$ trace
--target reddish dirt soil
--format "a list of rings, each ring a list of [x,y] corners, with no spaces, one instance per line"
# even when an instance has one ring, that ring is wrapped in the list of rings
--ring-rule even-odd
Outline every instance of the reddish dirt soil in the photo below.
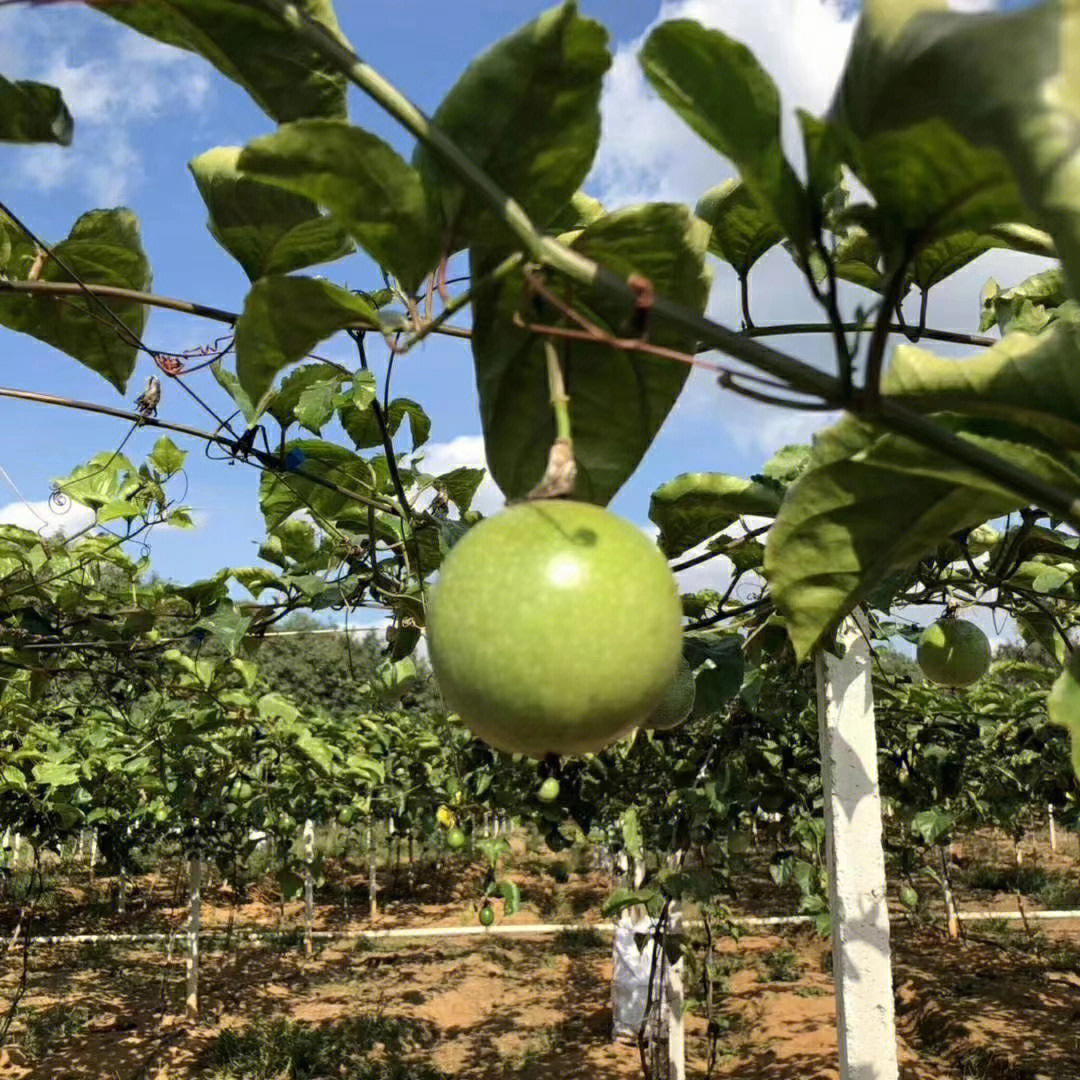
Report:
[[[203,946],[201,1021],[184,1021],[181,941],[171,961],[160,949],[120,944],[36,946],[31,949],[28,988],[6,1049],[0,1049],[0,1077],[7,1080],[180,1080],[200,1076],[199,1062],[221,1030],[273,1015],[319,1025],[365,1014],[409,1018],[429,1033],[415,1057],[461,1079],[627,1080],[642,1076],[636,1047],[610,1041],[611,939],[533,937],[329,942],[306,958],[296,944]],[[966,940],[951,943],[938,929],[902,920],[894,924],[894,965],[902,1080],[1071,1080],[1080,1076],[1080,943],[1075,934],[1013,925],[969,928]],[[735,1080],[836,1080],[835,1014],[828,945],[807,931],[721,940],[716,955],[723,974],[716,1010],[721,1029],[713,1076]],[[404,881],[387,883],[383,912],[373,921],[366,918],[365,880],[357,874],[352,886],[350,928],[476,925],[477,878],[426,880],[410,890]],[[64,903],[46,913],[51,932],[181,926],[183,915],[167,879],[139,879],[125,917],[104,916],[86,901],[85,884],[69,887]],[[558,883],[532,869],[516,872],[526,905],[510,922],[595,921],[611,882],[597,872]],[[208,889],[204,925],[297,929],[301,906],[286,904],[283,923],[269,891],[233,905],[226,890]],[[76,1032],[28,1053],[25,1020],[81,1011],[86,1020]],[[704,1077],[708,1052],[704,1019],[688,1018],[689,1077]],[[21,950],[13,951],[0,969],[0,1016],[20,979]],[[1016,911],[1015,896],[960,891],[961,906]],[[1011,847],[998,852],[987,838],[975,838],[956,859],[1012,857]],[[341,893],[317,910],[316,927],[343,928]],[[1076,872],[1076,854],[1035,851],[1025,856]],[[791,899],[774,895],[768,907],[792,911]]]

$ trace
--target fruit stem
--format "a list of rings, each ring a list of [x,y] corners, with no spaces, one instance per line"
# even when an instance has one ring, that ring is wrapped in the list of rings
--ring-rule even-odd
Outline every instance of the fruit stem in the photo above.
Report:
[[[566,392],[562,367],[556,345],[549,339],[544,339],[544,347],[551,403],[555,417],[556,437],[552,445],[546,470],[539,484],[529,492],[528,499],[553,498],[572,494],[576,475],[576,462],[574,457],[569,410],[569,397]]]

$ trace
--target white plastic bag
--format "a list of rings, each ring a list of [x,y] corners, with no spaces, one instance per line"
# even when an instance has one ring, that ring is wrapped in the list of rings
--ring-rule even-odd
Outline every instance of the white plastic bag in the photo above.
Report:
[[[616,1040],[636,1041],[644,1017],[655,948],[654,932],[657,922],[646,918],[633,923],[624,912],[615,930],[613,946],[612,1007],[612,1038]],[[656,976],[653,989],[654,1016],[661,1017],[665,1026],[667,1015],[663,1000],[664,982],[664,958],[662,950],[656,961]],[[638,940],[644,935],[643,946],[639,951]]]

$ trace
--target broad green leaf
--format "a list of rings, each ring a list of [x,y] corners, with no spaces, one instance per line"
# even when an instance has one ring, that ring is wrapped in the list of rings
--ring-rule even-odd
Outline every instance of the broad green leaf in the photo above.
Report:
[[[1034,333],[1052,321],[1054,310],[1068,301],[1068,292],[1063,272],[1058,266],[1050,270],[1033,275],[1013,288],[1002,290],[996,281],[990,279],[983,291],[980,330],[985,331],[996,325],[1004,334],[1013,329],[1023,329]],[[1019,325],[1022,319],[1025,325]]]
[[[948,235],[925,246],[916,257],[912,272],[912,279],[920,289],[927,290],[944,280],[989,250],[1005,246],[993,236],[972,231],[965,231]]]
[[[94,8],[158,41],[201,55],[227,77],[238,83],[272,119],[281,123],[307,116],[342,117],[346,115],[346,79],[318,50],[304,42],[294,30],[260,4],[244,0],[152,0],[148,2],[96,4]],[[296,7],[328,29],[329,33],[344,43],[331,0],[296,0]]]
[[[164,436],[156,442],[150,457],[151,462],[164,474],[171,475],[182,469],[188,455],[186,451],[181,451],[168,436]]]
[[[549,225],[550,230],[557,233],[564,233],[582,228],[602,218],[607,212],[600,201],[582,191],[573,193],[568,203]]]
[[[576,342],[558,346],[565,372],[578,473],[575,494],[585,500],[605,505],[636,467],[671,409],[689,373],[687,365],[641,353]],[[472,343],[487,457],[493,478],[508,498],[523,497],[542,477],[555,433],[542,340],[513,323],[522,306],[523,281],[516,276],[483,291],[475,300]],[[709,285],[704,263],[708,227],[681,205],[650,204],[618,211],[585,228],[571,246],[624,277],[636,272],[650,279],[660,296],[679,296],[685,306],[703,312]],[[632,312],[599,292],[573,287],[574,302],[601,326],[620,336],[635,333],[627,324]],[[695,343],[659,324],[648,332],[652,344],[691,351]],[[500,254],[472,252],[472,272],[475,279],[502,260]],[[558,312],[544,309],[538,321],[559,322]]]
[[[222,362],[219,360],[210,365],[210,371],[215,379],[239,408],[248,424],[252,424],[258,415],[258,411],[248,395],[241,386],[239,380],[235,374],[223,366]]]
[[[1017,331],[982,353],[962,361],[944,359],[917,346],[899,345],[883,380],[883,392],[923,412],[943,411],[998,418],[1027,427],[1065,449],[1080,451],[1080,327],[1059,321],[1037,337]]]
[[[975,234],[971,244],[996,224],[1023,220],[1029,215],[1011,167],[1003,153],[994,147],[976,146],[950,128],[944,121],[935,118],[899,131],[885,131],[869,137],[859,146],[855,166],[858,176],[875,197],[876,210],[872,216],[888,256],[910,249],[918,254],[930,244],[960,233]],[[1001,245],[986,237],[986,247]]]
[[[241,386],[251,401],[259,401],[270,388],[278,372],[305,357],[316,344],[346,327],[378,327],[378,310],[366,299],[325,280],[305,277],[270,276],[256,281],[246,297],[243,311],[236,325],[237,374]]]
[[[50,142],[65,146],[70,145],[73,132],[73,120],[59,89],[45,84],[22,80],[12,82],[0,76],[0,141],[23,143]]]
[[[1080,161],[1080,83],[1074,76],[1075,42],[1080,31],[1080,7],[1070,2],[1048,2],[1013,10],[973,15],[946,10],[945,0],[866,0],[832,113],[864,146],[873,138],[932,124],[947,126],[983,160],[983,166],[969,178],[969,191],[986,182],[985,164],[994,153],[1006,161],[1026,211],[1010,220],[1039,226],[1052,236],[1076,295],[1080,285],[1080,186],[1074,181]],[[936,161],[942,172],[954,172],[958,158]],[[1011,197],[1003,175],[999,192],[1002,210]],[[916,167],[935,168],[932,158]],[[936,139],[935,152],[945,144]]]
[[[137,353],[136,340],[142,337],[147,311],[141,304],[116,300],[0,294],[0,325],[28,334],[60,349],[107,379],[122,393],[134,369]],[[43,266],[31,244],[8,229],[13,248],[6,272],[13,280],[26,280],[34,268],[40,269],[39,280],[68,283],[74,279],[59,266],[62,261],[82,282],[146,291],[151,285],[150,267],[141,244],[138,221],[130,209],[94,210],[79,217],[67,238],[53,247],[56,257],[45,259]],[[108,315],[111,310],[119,324]]]
[[[332,377],[311,383],[301,392],[294,410],[295,419],[305,428],[317,436],[334,415],[335,405],[343,378],[342,373],[337,373]]]
[[[106,451],[97,455],[87,463],[78,467],[63,480],[54,481],[54,487],[73,500],[94,509],[98,509],[117,500],[125,489],[133,486],[129,479],[134,470],[130,461],[122,455]]]
[[[861,228],[853,227],[838,241],[833,257],[835,274],[839,278],[879,293],[883,285],[881,262],[881,250],[875,238]],[[823,264],[817,278],[822,279],[827,271]]]
[[[695,207],[695,214],[710,225],[709,250],[729,263],[740,277],[745,278],[753,265],[762,255],[783,240],[785,234],[773,215],[764,209],[745,185],[735,180],[729,180],[705,193]]]
[[[373,470],[368,463],[344,447],[318,440],[296,440],[286,444],[285,459],[288,469],[280,475],[267,471],[263,473],[260,484],[260,504],[268,530],[274,529],[296,511],[307,509],[314,512],[320,520],[336,521],[347,509],[353,508],[366,519],[366,508],[356,500],[320,485],[315,478],[332,482],[346,489],[370,497],[375,493]]]
[[[235,166],[241,150],[236,147],[216,147],[189,162],[189,168],[209,212],[208,227],[212,235],[241,265],[251,281],[269,274],[281,274],[341,258],[355,249],[340,222],[323,214],[311,200],[241,173]]]
[[[767,483],[771,483],[786,488],[805,472],[810,463],[811,447],[803,444],[789,444],[778,450],[752,479]]]
[[[809,238],[809,217],[805,191],[784,154],[781,143],[781,108],[777,87],[747,47],[717,30],[706,29],[692,20],[675,20],[663,23],[651,32],[638,56],[644,73],[660,95],[697,134],[736,165],[741,178],[761,205],[767,208],[799,250],[806,248]]]
[[[456,507],[461,515],[468,510],[485,475],[485,469],[462,466],[434,478],[434,487],[444,494]]]
[[[1051,721],[1066,728],[1069,734],[1074,773],[1080,780],[1080,652],[1071,652],[1068,657],[1061,673],[1056,680],[1047,698],[1047,711]]]
[[[369,398],[366,402],[351,400],[345,403],[340,410],[340,419],[343,427],[357,448],[364,448],[382,445],[382,433],[372,406],[374,400]],[[414,450],[427,441],[431,426],[430,418],[419,404],[409,399],[400,398],[392,401],[382,415],[390,439],[395,436],[403,420],[408,417]]]
[[[832,446],[827,439],[821,465],[810,470],[788,490],[768,537],[764,567],[774,601],[785,616],[797,657],[804,658],[828,631],[894,569],[914,563],[952,533],[1017,509],[1024,501],[983,476],[905,438],[890,435],[868,440],[865,426],[842,422],[836,426]],[[1049,481],[1080,494],[1080,478],[1052,456],[1026,444],[962,431],[956,433],[990,452],[1008,458]],[[851,441],[846,454],[840,449],[847,438]]]
[[[636,808],[631,807],[624,811],[621,820],[621,828],[624,846],[627,852],[636,858],[643,858],[643,840],[639,816]]]
[[[595,156],[600,134],[599,102],[603,77],[610,64],[606,31],[596,22],[578,16],[575,2],[568,2],[543,14],[475,59],[446,96],[431,119],[468,158],[520,204],[539,228],[552,223],[584,181]],[[446,255],[465,246],[501,245],[508,237],[507,228],[491,207],[471,189],[463,188],[457,176],[431,151],[421,144],[413,159],[443,224],[442,251]]]
[[[374,376],[367,372],[358,372],[352,376],[335,364],[319,362],[296,368],[285,377],[268,405],[267,410],[284,429],[298,420],[297,410],[304,395],[314,386],[336,381],[338,389],[345,380],[352,378],[354,382],[354,397],[359,386],[365,387],[373,398],[376,391]]]
[[[744,515],[774,517],[780,508],[781,492],[778,488],[735,476],[711,473],[693,473],[680,476],[657,489],[651,496],[649,518],[660,527],[658,542],[661,549],[668,557],[675,557],[727,528]]]
[[[438,262],[440,242],[433,206],[417,172],[380,138],[346,122],[327,120],[308,120],[282,126],[277,132],[255,140],[241,151],[237,165],[241,172],[305,197],[329,209],[369,255],[399,279],[405,291],[414,292]]]
[[[78,783],[79,779],[78,767],[73,764],[48,761],[43,761],[34,765],[32,770],[35,781],[54,787],[66,787]]]
[[[931,809],[916,814],[911,822],[911,829],[914,834],[920,837],[927,846],[934,846],[941,842],[951,831],[955,823],[954,817],[947,812],[937,809]]]

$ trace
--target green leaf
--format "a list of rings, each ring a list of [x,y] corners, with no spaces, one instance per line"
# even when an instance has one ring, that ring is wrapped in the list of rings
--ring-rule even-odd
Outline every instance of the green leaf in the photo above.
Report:
[[[256,139],[241,151],[237,167],[242,172],[305,197],[328,208],[370,256],[397,277],[406,291],[413,293],[439,260],[439,233],[432,206],[418,173],[380,138],[348,123],[328,120],[308,120],[282,126],[276,133]]]
[[[241,411],[248,424],[252,424],[258,415],[255,406],[240,384],[239,380],[233,372],[225,368],[220,360],[210,365],[210,371],[219,385],[230,397]]]
[[[485,469],[462,466],[434,478],[434,486],[451,501],[462,515],[468,510],[486,473]]]
[[[600,135],[599,101],[603,76],[611,63],[606,32],[598,23],[578,16],[575,3],[568,2],[543,14],[491,48],[469,66],[435,112],[433,122],[469,159],[520,204],[539,228],[552,222],[579,188],[592,165]],[[448,254],[464,246],[501,245],[507,238],[507,226],[477,193],[461,186],[457,176],[427,147],[419,145],[413,161],[444,224],[442,252]]]
[[[192,160],[188,166],[209,212],[208,226],[211,233],[226,250],[237,259],[251,280],[270,274],[281,274],[341,258],[354,250],[354,246],[339,221],[323,214],[312,200],[242,174],[236,167],[240,149],[236,147],[217,147]]]
[[[168,436],[164,436],[156,442],[150,457],[151,462],[164,474],[169,476],[180,471],[183,467],[188,455],[186,451],[181,451]]]
[[[43,761],[34,765],[32,770],[35,781],[55,788],[71,786],[79,782],[79,773],[76,765],[59,762]]]
[[[1068,657],[1062,671],[1056,680],[1047,698],[1047,711],[1051,721],[1066,728],[1069,733],[1073,771],[1080,780],[1080,653],[1072,652]]]
[[[968,179],[968,190],[977,201],[976,188],[986,184],[988,158],[995,153],[1005,162],[1022,205],[1012,221],[1038,225],[1052,236],[1076,295],[1080,284],[1080,190],[1072,179],[1080,159],[1080,88],[1069,66],[1074,60],[1073,43],[1080,28],[1080,8],[1071,3],[1044,3],[1015,10],[970,15],[946,10],[943,0],[866,0],[832,113],[864,146],[875,137],[920,126],[925,134],[933,124],[953,129],[952,156],[938,159],[947,141],[935,138],[915,168],[957,175],[980,155],[984,162]],[[999,191],[1001,212],[1012,198],[1003,172]],[[956,156],[960,138],[967,141],[971,152]],[[919,151],[908,141],[900,154]],[[900,159],[898,172],[908,167]]]
[[[628,853],[636,858],[642,858],[644,853],[640,820],[636,808],[631,807],[624,811],[621,820],[621,827],[624,847]]]
[[[1067,302],[1068,293],[1063,271],[1058,267],[1031,276],[1013,288],[1002,290],[992,278],[983,291],[980,330],[984,332],[996,325],[1005,334],[1014,328],[1035,332],[1043,328],[1054,316],[1054,310]],[[1017,325],[1022,318],[1025,324]]]
[[[932,809],[917,813],[911,821],[912,833],[920,837],[927,846],[935,846],[945,839],[954,826],[956,820],[950,813],[937,809]]]
[[[780,97],[774,83],[747,47],[717,30],[710,30],[691,20],[671,20],[653,29],[638,55],[643,71],[658,93],[698,135],[735,164],[744,183],[801,251],[809,242],[809,217],[805,193],[782,149]]]
[[[938,118],[898,131],[882,132],[871,137],[859,146],[856,173],[875,198],[876,211],[870,216],[888,254],[913,246],[920,251],[932,242],[960,233],[973,234],[977,238],[995,224],[1026,219],[1028,215],[1011,167],[1004,155],[995,147],[975,146]],[[986,247],[999,246],[991,237],[985,237]]]
[[[689,366],[640,353],[574,342],[572,347],[559,346],[570,398],[569,407],[578,472],[575,495],[584,500],[605,505],[636,468],[681,391]],[[524,284],[518,276],[484,290],[475,300],[472,344],[487,458],[494,480],[508,498],[523,497],[542,477],[555,433],[542,340],[514,323],[514,314],[521,310]],[[650,204],[618,211],[585,228],[571,245],[624,278],[636,272],[650,279],[659,295],[680,297],[685,306],[703,312],[709,286],[704,264],[708,228],[684,207],[672,204]],[[574,302],[601,326],[618,335],[634,333],[626,324],[632,312],[597,291],[573,286]],[[695,343],[660,324],[648,333],[652,344],[688,351]],[[498,253],[473,253],[473,280],[502,260]],[[543,311],[541,321],[559,322],[558,312]]]
[[[863,425],[843,421],[825,434],[818,464],[788,490],[768,537],[764,567],[776,605],[785,616],[798,659],[803,659],[828,631],[895,568],[911,565],[952,533],[1016,509],[1024,501],[976,472],[902,437],[889,435],[874,439]],[[1067,490],[1080,491],[1080,478],[1051,455],[1024,444],[962,430],[956,433],[988,451],[1007,458]]]
[[[73,120],[58,88],[40,83],[22,80],[12,82],[0,76],[0,141],[23,143],[49,142],[67,146],[72,142]]]
[[[341,424],[358,449],[382,445],[382,434],[373,408],[374,400],[369,400],[363,405],[352,399],[343,405],[340,411]],[[388,434],[392,439],[399,429],[403,420],[408,417],[414,451],[426,441],[430,433],[431,421],[421,406],[410,399],[400,398],[393,400],[382,415]]]
[[[727,528],[744,515],[774,517],[780,508],[782,492],[777,488],[740,477],[713,473],[693,473],[682,475],[662,485],[651,495],[649,517],[660,529],[658,544],[666,556],[675,557]]]
[[[284,429],[299,419],[296,411],[305,395],[316,385],[336,382],[338,390],[344,381],[350,377],[348,373],[335,364],[320,362],[304,365],[293,370],[284,378],[267,406],[267,410]],[[374,376],[366,372],[358,372],[353,376],[355,393],[356,386],[368,387],[372,396],[375,392]]]
[[[695,214],[710,225],[709,250],[730,264],[741,278],[745,278],[756,261],[769,250],[783,240],[784,232],[770,212],[764,209],[745,185],[737,180],[729,180],[704,194],[695,208]]]
[[[1080,450],[1080,327],[1062,320],[1035,337],[1018,331],[976,356],[961,361],[944,359],[913,345],[898,346],[881,385],[885,394],[902,400],[906,405],[928,412],[946,411],[974,416],[994,417],[1030,428],[1066,450]]]
[[[325,280],[305,277],[270,276],[256,281],[246,297],[243,311],[236,325],[237,374],[241,386],[251,401],[259,402],[270,388],[277,373],[306,356],[314,346],[345,327],[378,327],[378,310],[366,299]]]
[[[290,26],[261,5],[244,0],[154,0],[148,3],[115,3],[95,5],[95,9],[159,41],[201,55],[224,75],[242,86],[273,120],[283,122],[309,116],[342,117],[346,115],[346,79],[317,49],[305,43]],[[296,0],[296,8],[323,25],[332,36],[344,41],[330,0]]]
[[[348,509],[353,508],[366,519],[366,507],[345,495],[327,489],[305,475],[328,481],[370,497],[375,494],[375,475],[370,465],[347,448],[318,440],[294,440],[285,445],[285,461],[296,463],[292,469],[281,476],[268,471],[263,473],[260,484],[260,504],[268,530],[273,530],[297,510],[310,509],[323,519],[335,521]]]
[[[65,478],[54,482],[54,488],[61,491],[71,499],[96,510],[119,499],[126,487],[132,486],[125,483],[133,471],[132,463],[122,455],[106,451],[97,455],[87,463],[78,467]]]
[[[512,916],[520,910],[520,890],[518,885],[510,880],[504,879],[495,883],[495,889],[504,899],[503,913],[505,917]]]
[[[135,339],[142,338],[147,312],[141,304],[115,300],[0,294],[0,324],[30,335],[60,349],[107,379],[122,393],[134,369],[137,353]],[[138,221],[130,209],[93,210],[79,217],[67,238],[54,246],[55,258],[48,258],[40,269],[41,281],[70,282],[74,278],[60,267],[61,261],[84,283],[115,286],[138,291],[149,290],[151,279],[150,267],[141,244]],[[12,252],[6,272],[13,280],[26,280],[38,256],[32,245],[11,226]],[[127,331],[107,316],[110,309]]]

